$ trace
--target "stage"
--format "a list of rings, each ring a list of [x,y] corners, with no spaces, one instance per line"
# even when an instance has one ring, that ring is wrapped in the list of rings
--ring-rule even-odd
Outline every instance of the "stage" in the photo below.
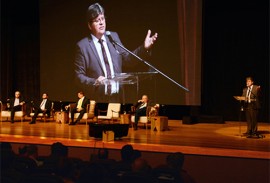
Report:
[[[2,122],[0,125],[0,141],[4,142],[49,145],[55,142],[60,142],[68,146],[79,147],[105,147],[111,149],[121,149],[124,144],[132,144],[137,149],[142,151],[157,152],[181,152],[192,155],[205,155],[229,157],[255,158],[262,159],[270,159],[270,123],[259,123],[259,133],[265,137],[263,138],[247,138],[241,134],[246,131],[246,122],[225,122],[224,124],[202,123],[189,125],[187,124],[182,124],[182,120],[169,120],[168,124],[169,129],[165,131],[152,131],[149,126],[147,130],[141,125],[137,131],[129,127],[128,136],[122,138],[111,142],[103,142],[102,139],[97,139],[89,136],[89,126],[85,122],[72,126],[65,124],[58,123],[52,120],[48,122],[39,121],[35,124],[30,125],[27,119],[23,122],[17,121],[13,124],[9,122]]]

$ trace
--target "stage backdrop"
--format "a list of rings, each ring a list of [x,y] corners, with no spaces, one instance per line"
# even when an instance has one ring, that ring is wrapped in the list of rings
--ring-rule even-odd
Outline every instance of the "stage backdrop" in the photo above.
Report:
[[[223,116],[225,120],[239,120],[239,104],[232,96],[242,94],[242,90],[245,86],[245,77],[250,75],[255,78],[255,83],[261,86],[262,92],[262,107],[259,113],[259,121],[269,122],[269,4],[269,0],[238,0],[203,0],[202,13],[193,9],[199,9],[201,5],[191,0],[185,1],[170,1],[163,4],[151,1],[152,3],[138,1],[134,2],[115,1],[111,2],[105,1],[99,1],[106,9],[106,13],[109,30],[118,32],[126,48],[133,49],[142,43],[148,28],[159,33],[159,39],[153,50],[153,55],[151,63],[178,82],[188,88],[190,92],[184,92],[161,76],[157,79],[158,83],[170,83],[169,87],[158,87],[155,92],[163,94],[164,104],[168,104],[167,102],[169,97],[186,104],[193,104],[189,101],[198,101],[202,106],[192,109],[193,105],[166,105],[163,113],[174,119],[181,119],[183,115],[216,115]],[[20,90],[27,101],[38,100],[43,92],[48,92],[51,100],[67,100],[76,101],[76,91],[73,87],[72,70],[68,69],[67,65],[73,62],[72,56],[75,44],[81,38],[89,33],[85,24],[85,7],[94,2],[64,0],[49,1],[41,0],[1,0],[1,29],[0,100],[4,102],[13,95],[16,90]],[[47,45],[47,52],[39,41],[44,42],[46,38],[60,40]],[[200,45],[200,39],[202,39],[202,65],[195,64],[200,62],[200,52],[196,51]],[[42,17],[49,19],[41,26],[39,21],[44,21]],[[202,18],[202,30],[195,29],[199,25]],[[52,87],[48,87],[49,83],[57,83]],[[53,26],[49,30],[49,25],[53,22]],[[55,35],[50,33],[54,31],[59,33]],[[44,80],[47,71],[48,79]],[[185,12],[181,7],[187,7]],[[52,55],[56,55],[58,59],[53,58]],[[175,66],[172,70],[169,65]],[[40,60],[40,52],[42,52],[42,57]],[[44,28],[48,25],[47,32]],[[78,8],[82,10],[74,12]],[[78,32],[79,26],[82,32]],[[201,93],[201,100],[198,93]],[[160,65],[165,63],[165,67]],[[64,8],[66,5],[69,9]]]

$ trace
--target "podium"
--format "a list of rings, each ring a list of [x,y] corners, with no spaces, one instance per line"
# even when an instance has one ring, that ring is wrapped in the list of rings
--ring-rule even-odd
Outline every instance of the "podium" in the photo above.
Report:
[[[239,121],[239,136],[246,136],[248,138],[252,138],[252,136],[248,135],[250,136],[247,136],[243,134],[241,134],[241,114],[244,110],[244,106],[243,102],[247,103],[256,102],[256,99],[247,99],[247,97],[243,96],[234,96],[235,99],[240,102],[240,106]],[[256,138],[262,138],[266,137],[264,135],[256,134]]]
[[[142,94],[146,93],[152,96],[152,100],[156,101],[156,78],[155,76],[159,73],[157,72],[134,72],[130,73],[117,73],[114,77],[110,79],[106,79],[100,84],[95,85],[95,96],[90,96],[96,98],[97,101],[102,102],[106,102],[104,103],[111,102],[128,103],[132,103],[138,99]],[[110,87],[110,94],[108,91],[108,87]]]

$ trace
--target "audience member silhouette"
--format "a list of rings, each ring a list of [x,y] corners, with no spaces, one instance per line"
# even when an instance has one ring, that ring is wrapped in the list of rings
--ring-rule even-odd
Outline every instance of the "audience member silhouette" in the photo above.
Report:
[[[139,157],[135,159],[134,160],[131,167],[132,167],[132,170],[128,172],[125,172],[120,179],[120,182],[123,183],[139,183],[137,182],[143,183],[147,183],[154,182],[154,178],[152,177],[151,168],[151,167],[145,159],[141,157]]]
[[[0,145],[0,152],[1,156],[0,154],[1,167],[1,171],[4,171],[10,168],[11,164],[16,156],[16,155],[13,150],[11,144],[8,142],[1,142]]]
[[[124,145],[121,150],[121,159],[118,163],[119,168],[122,168],[120,169],[125,170],[130,171],[131,169],[131,165],[133,161],[134,157],[134,150],[132,145],[126,144],[128,145]]]
[[[68,156],[68,147],[59,142],[58,142],[51,144],[51,152],[49,156],[48,157],[44,157],[44,167],[48,172],[49,173],[57,173],[58,169],[58,165],[59,167],[63,161],[65,161]]]
[[[141,157],[139,157],[135,159],[132,164],[132,172],[142,173],[145,174],[149,174],[151,171],[151,167],[145,159]]]
[[[29,180],[33,180],[31,178],[27,179],[26,177],[42,173],[44,176],[48,175],[48,181],[51,174],[56,176],[51,179],[58,179],[63,182],[68,183],[104,182],[109,183],[132,183],[157,182],[162,181],[160,177],[167,177],[171,183],[195,183],[192,177],[183,169],[184,159],[184,153],[178,152],[169,154],[166,158],[166,164],[153,168],[148,164],[147,160],[143,158],[141,152],[138,150],[133,149],[133,146],[129,144],[123,146],[121,150],[121,160],[116,162],[114,159],[109,159],[109,150],[105,148],[98,149],[98,153],[95,159],[91,159],[89,162],[85,162],[81,159],[68,157],[68,147],[59,142],[57,142],[51,145],[51,154],[47,157],[43,157],[44,164],[42,165],[38,156],[38,149],[36,145],[27,145],[19,149],[19,155],[16,155],[13,151],[10,143],[3,142],[0,144],[1,150],[1,172],[5,174],[5,179],[1,178],[1,180],[6,181],[13,180],[18,181],[22,178],[22,183]],[[28,166],[29,164],[32,168],[26,167],[24,171],[16,166],[17,161],[20,161]],[[33,167],[28,161],[24,161],[24,159],[32,160]],[[42,171],[47,168],[51,171]],[[11,170],[15,170],[15,172],[9,171]],[[17,178],[13,177],[15,174]]]
[[[22,157],[28,158],[33,160],[36,164],[38,167],[43,165],[43,162],[38,160],[38,147],[36,145],[32,144],[31,145],[27,145],[22,148],[19,148],[19,155]]]
[[[195,182],[191,176],[183,169],[184,159],[184,154],[180,152],[176,152],[176,153],[169,154],[166,158],[166,166],[162,165],[154,169],[154,173],[159,174],[165,173],[166,175],[171,174],[171,178],[173,176],[175,176],[174,178],[175,182],[188,183],[195,183]]]
[[[90,163],[96,163],[103,167],[106,174],[109,176],[112,174],[112,169],[115,167],[116,161],[115,159],[110,159],[109,157],[109,153],[108,149],[104,148],[100,148],[99,150],[98,148],[98,154],[96,155],[91,155],[91,158]]]

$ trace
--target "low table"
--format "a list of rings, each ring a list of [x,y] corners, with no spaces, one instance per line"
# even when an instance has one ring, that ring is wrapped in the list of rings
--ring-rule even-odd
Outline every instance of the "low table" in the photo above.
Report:
[[[163,131],[168,129],[168,117],[164,116],[154,116],[156,117],[151,117],[151,130],[153,131],[157,130],[155,131]]]
[[[68,113],[67,113],[63,111],[57,111],[55,112],[56,118],[56,122],[64,124],[64,123],[68,123],[69,120]]]
[[[120,117],[120,124],[130,124],[130,120],[131,116],[130,114],[121,114]]]

